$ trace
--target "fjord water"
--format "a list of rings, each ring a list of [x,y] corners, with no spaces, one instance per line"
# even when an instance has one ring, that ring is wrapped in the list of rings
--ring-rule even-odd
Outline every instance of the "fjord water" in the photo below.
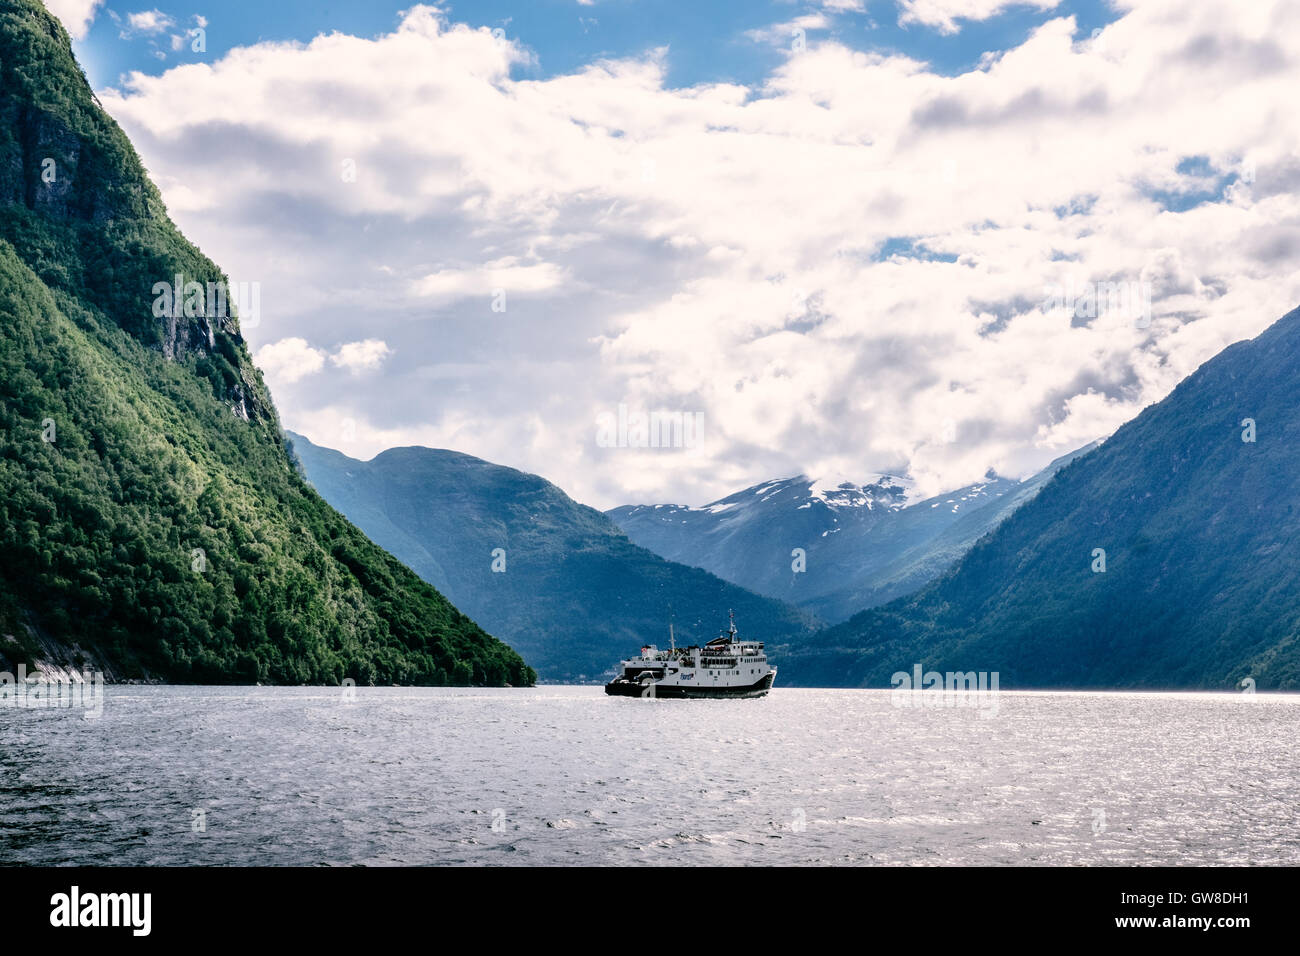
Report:
[[[0,709],[0,864],[662,864],[1300,864],[1299,697],[1264,694],[1001,693],[993,709],[895,707],[888,691],[779,689],[760,701],[662,701],[605,697],[599,687],[540,687],[530,690],[359,688],[350,702],[340,689],[111,686],[97,720],[75,710]]]

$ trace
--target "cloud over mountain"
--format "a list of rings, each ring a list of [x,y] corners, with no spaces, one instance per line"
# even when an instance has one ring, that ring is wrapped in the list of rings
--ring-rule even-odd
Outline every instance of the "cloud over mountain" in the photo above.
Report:
[[[582,500],[606,507],[632,499],[702,502],[774,474],[908,472],[926,494],[970,483],[988,470],[1023,475],[1126,421],[1226,344],[1252,335],[1300,299],[1300,207],[1294,191],[1300,124],[1289,104],[1300,77],[1300,16],[1294,3],[1137,4],[1095,37],[1061,15],[968,73],[948,76],[903,55],[853,50],[818,30],[755,88],[721,82],[674,89],[666,80],[672,50],[658,49],[539,80],[521,75],[534,56],[521,40],[453,22],[432,7],[412,7],[392,32],[369,38],[330,33],[307,43],[263,43],[153,77],[136,74],[100,98],[135,141],[181,227],[238,278],[263,283],[264,318],[249,339],[262,348],[295,340],[325,357],[362,338],[386,344],[382,376],[359,377],[343,362],[265,368],[288,425],[363,458],[396,443],[450,447],[551,477]],[[596,420],[621,406],[704,414],[704,441],[687,449],[601,448]],[[921,23],[982,16],[991,3],[911,3]],[[1149,295],[1149,309],[1109,308],[1119,291]]]

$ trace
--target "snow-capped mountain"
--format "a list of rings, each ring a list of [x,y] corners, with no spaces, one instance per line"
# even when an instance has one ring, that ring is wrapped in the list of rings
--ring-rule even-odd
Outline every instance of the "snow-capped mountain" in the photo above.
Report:
[[[814,479],[802,475],[765,482],[698,508],[674,505],[624,506],[632,511],[648,508],[717,515],[737,509],[742,511],[769,510],[762,507],[769,502],[776,502],[772,509],[791,505],[797,510],[815,509],[818,514],[835,515],[842,511],[864,509],[869,512],[877,510],[896,510],[906,506],[913,484],[910,479],[881,474],[865,484],[856,484],[842,477]]]
[[[815,478],[804,475],[764,482],[700,507],[665,504],[620,506],[606,513],[636,543],[673,561],[703,568],[729,581],[807,608],[832,623],[923,585],[941,573],[984,533],[1032,495],[1050,475],[1080,452],[1060,459],[1034,477],[1019,481],[989,473],[985,480],[932,498],[917,501],[913,482],[905,476],[877,475],[860,484],[840,476]]]

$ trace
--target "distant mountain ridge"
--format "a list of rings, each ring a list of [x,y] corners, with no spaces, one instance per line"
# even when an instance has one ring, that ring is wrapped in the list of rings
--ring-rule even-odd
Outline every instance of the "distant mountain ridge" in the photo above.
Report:
[[[815,479],[804,475],[764,482],[700,507],[673,505],[625,505],[606,512],[634,542],[674,561],[707,569],[727,580],[802,607],[832,623],[916,589],[939,575],[982,535],[1031,497],[1058,468],[1086,449],[1062,457],[1032,477],[1020,482],[989,473],[984,481],[924,500],[917,500],[910,478],[881,474],[860,485],[841,478]]]
[[[601,511],[579,504],[543,478],[457,452],[416,447],[392,448],[363,463],[290,432],[289,437],[306,477],[331,504],[477,620],[524,653],[544,681],[589,681],[601,679],[644,643],[667,644],[670,608],[679,642],[702,642],[717,636],[733,608],[743,635],[756,639],[789,641],[812,631],[811,618],[793,607],[733,585],[707,572],[668,561],[633,543]]]
[[[920,664],[929,670],[999,672],[1002,687],[1045,687],[1184,689],[1300,689],[1300,415],[1300,314],[1297,308],[1252,340],[1229,346],[1095,449],[1060,470],[1042,490],[975,545],[952,570],[920,591],[781,649],[787,682],[819,686],[888,686],[892,674]]]

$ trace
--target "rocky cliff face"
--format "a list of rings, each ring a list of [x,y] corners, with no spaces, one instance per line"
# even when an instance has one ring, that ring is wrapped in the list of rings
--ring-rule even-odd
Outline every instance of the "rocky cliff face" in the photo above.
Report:
[[[143,342],[173,361],[221,356],[229,367],[212,374],[214,388],[236,415],[248,421],[267,417],[264,391],[244,349],[233,299],[223,293],[228,282],[215,265],[201,255],[188,262],[168,262],[156,252],[176,235],[159,194],[123,133],[102,109],[72,57],[68,37],[49,14],[10,0],[2,4],[10,18],[22,21],[25,30],[10,32],[8,56],[0,56],[0,221],[25,259],[48,262],[52,269],[42,279],[75,295],[78,286],[113,295],[111,317]],[[125,238],[132,244],[128,256],[106,254]],[[161,298],[159,283],[172,287],[172,294]]]
[[[158,679],[144,670],[131,674],[120,672],[114,662],[95,647],[57,640],[28,623],[21,627],[22,640],[12,633],[0,633],[0,673],[15,677],[23,667],[29,679],[40,681],[70,683],[92,683],[98,676],[108,683],[144,682],[155,683]]]

